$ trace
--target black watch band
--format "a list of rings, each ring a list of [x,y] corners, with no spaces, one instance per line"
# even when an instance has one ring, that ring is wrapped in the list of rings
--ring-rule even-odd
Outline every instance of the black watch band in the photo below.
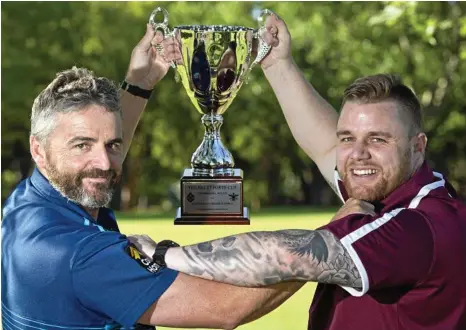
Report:
[[[168,249],[172,247],[179,247],[180,245],[173,241],[169,240],[164,240],[158,243],[157,244],[156,249],[152,258],[155,263],[162,267],[166,266],[165,259],[165,255]]]
[[[146,90],[134,85],[132,85],[128,83],[125,81],[123,81],[120,88],[135,96],[137,96],[145,99],[149,99],[151,97],[152,91],[153,90]]]

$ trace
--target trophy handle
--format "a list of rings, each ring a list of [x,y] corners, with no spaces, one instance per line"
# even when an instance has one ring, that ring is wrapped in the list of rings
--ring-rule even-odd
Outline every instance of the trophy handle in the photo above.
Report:
[[[162,30],[164,37],[164,38],[173,36],[173,29],[171,32],[168,26],[169,16],[168,11],[165,9],[161,7],[157,7],[151,14],[149,19],[149,23],[153,27],[154,31],[161,30]],[[157,22],[155,21],[156,15],[160,12],[162,12],[163,16],[163,21],[161,22]],[[160,44],[156,44],[155,47],[158,52],[163,56],[162,54],[163,52],[163,48]],[[170,64],[172,68],[176,69],[176,64],[172,61]]]
[[[266,30],[265,25],[265,21],[267,17],[275,14],[274,12],[268,9],[263,9],[258,16],[257,20],[259,24],[259,28],[253,32],[253,39],[258,39],[259,42],[256,57],[252,63],[248,67],[243,75],[239,79],[247,84],[249,79],[249,75],[255,65],[259,63],[264,59],[269,52],[272,47],[266,43],[262,36],[263,32]],[[250,44],[249,53],[253,52],[252,51],[252,43]]]
[[[275,14],[274,12],[268,9],[263,9],[260,13],[257,19],[259,26],[258,30],[255,33],[255,37],[259,39],[259,42],[257,55],[254,61],[251,65],[251,67],[259,63],[269,52],[271,48],[271,46],[267,44],[263,38],[262,37],[263,32],[266,30],[265,26],[265,22],[267,17]]]

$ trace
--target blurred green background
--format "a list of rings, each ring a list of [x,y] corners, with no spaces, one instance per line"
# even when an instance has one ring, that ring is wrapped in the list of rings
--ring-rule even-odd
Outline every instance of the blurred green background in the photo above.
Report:
[[[170,25],[207,24],[242,25],[256,27],[254,16],[260,8],[271,8],[286,21],[291,32],[294,59],[321,95],[338,109],[344,88],[359,76],[385,72],[399,73],[418,95],[424,108],[429,139],[428,157],[437,170],[447,175],[462,197],[466,198],[466,15],[466,3],[453,1],[445,2],[239,2],[2,2],[2,90],[1,196],[3,201],[17,182],[28,175],[33,167],[28,147],[29,118],[33,99],[54,78],[55,73],[75,65],[89,68],[98,74],[120,82],[124,77],[132,49],[142,36],[151,11],[160,4],[170,12]],[[317,168],[295,143],[274,95],[260,69],[256,67],[248,84],[243,87],[227,112],[222,130],[223,140],[235,158],[237,166],[245,171],[245,202],[255,211],[267,205],[337,205],[338,201],[319,173]],[[157,87],[140,124],[125,165],[125,175],[112,206],[121,210],[172,210],[178,202],[178,188],[182,170],[189,166],[191,155],[202,140],[203,130],[199,117],[181,85],[174,82],[174,71],[170,72]]]
[[[120,230],[126,234],[145,233],[158,240],[169,238],[175,240],[183,245],[192,244],[248,231],[276,230],[285,229],[314,229],[328,223],[334,213],[332,209],[325,210],[294,206],[294,207],[265,208],[251,216],[251,226],[173,226],[173,214],[160,214],[156,216],[140,214],[118,214]],[[253,322],[240,327],[241,330],[302,330],[307,329],[308,313],[316,285],[315,283],[308,283],[273,312]],[[157,327],[158,330],[167,330],[170,328]]]
[[[144,34],[145,25],[152,10],[160,4],[170,12],[170,25],[209,24],[241,25],[256,27],[254,17],[261,8],[271,8],[287,22],[291,33],[294,59],[321,95],[339,110],[343,90],[357,77],[383,72],[399,73],[418,95],[424,108],[426,127],[429,139],[428,156],[431,165],[448,176],[462,198],[466,198],[466,3],[454,1],[443,2],[237,2],[2,2],[1,107],[1,189],[2,204],[17,182],[29,175],[33,167],[28,142],[30,110],[35,97],[54,77],[56,72],[75,66],[88,67],[97,74],[120,82],[124,77],[132,49]],[[252,226],[173,226],[174,208],[178,203],[179,180],[184,168],[189,166],[191,155],[202,140],[203,130],[199,115],[191,104],[181,85],[175,82],[173,71],[157,86],[137,130],[130,152],[124,164],[124,176],[112,206],[119,211],[120,227],[124,233],[147,233],[156,240],[168,238],[187,244],[252,230],[274,230],[288,228],[316,228],[331,219],[332,209],[325,211],[322,207],[337,206],[339,201],[324,181],[315,165],[299,148],[293,138],[273,93],[260,69],[256,67],[248,84],[244,86],[226,114],[222,132],[224,142],[233,154],[237,166],[245,172],[244,186],[245,202],[252,210]],[[309,283],[278,310],[243,329],[306,329],[308,309],[316,285]]]

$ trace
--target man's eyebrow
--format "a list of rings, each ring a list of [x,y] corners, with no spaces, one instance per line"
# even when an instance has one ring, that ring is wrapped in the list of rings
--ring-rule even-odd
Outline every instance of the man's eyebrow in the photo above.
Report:
[[[388,138],[392,138],[393,136],[393,135],[387,132],[381,131],[372,131],[366,134],[370,137],[376,136],[380,136]],[[336,136],[337,134],[337,137],[349,135],[352,135],[351,131],[347,130],[340,130],[342,131],[337,131]]]
[[[392,138],[393,137],[392,134],[388,133],[389,132],[377,131],[372,131],[374,132],[369,132],[368,136],[380,136],[388,138]]]
[[[76,136],[69,140],[67,143],[69,145],[73,144],[77,142],[97,142],[97,140],[93,138],[82,136]]]
[[[348,130],[343,130],[341,131],[337,131],[336,133],[337,137],[341,136],[342,135],[351,135],[351,132]]]

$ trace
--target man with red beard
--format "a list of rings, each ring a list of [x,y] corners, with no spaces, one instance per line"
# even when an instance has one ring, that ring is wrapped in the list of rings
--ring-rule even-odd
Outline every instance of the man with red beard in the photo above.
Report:
[[[261,64],[265,74],[276,94],[292,132],[298,143],[316,163],[323,175],[345,203],[329,224],[315,230],[285,230],[274,232],[251,232],[185,247],[171,247],[161,255],[149,237],[139,236],[131,238],[146,254],[166,263],[167,267],[199,277],[244,286],[256,286],[294,280],[319,282],[311,308],[308,328],[314,330],[389,330],[454,330],[466,329],[466,208],[441,174],[433,171],[425,161],[427,139],[423,129],[420,103],[412,91],[395,76],[382,74],[358,79],[345,90],[340,115],[313,89],[293,62],[290,52],[290,36],[284,22],[276,16],[267,18],[267,40],[274,48]]]
[[[32,106],[30,150],[37,167],[31,176],[18,185],[4,205],[2,227],[2,321],[4,329],[120,329],[124,327],[133,329],[154,328],[150,325],[163,325],[173,327],[203,327],[231,329],[242,323],[249,322],[274,309],[300,288],[302,283],[290,283],[261,288],[242,288],[195,278],[166,268],[147,259],[120,233],[113,211],[105,207],[111,199],[114,186],[120,178],[122,165],[138,121],[154,86],[166,73],[172,60],[180,60],[180,54],[172,39],[163,40],[148,26],[144,37],[133,51],[125,81],[120,90],[106,78],[96,77],[89,70],[75,68],[58,73],[55,79],[39,94]],[[165,60],[155,52],[154,43],[162,42]]]

